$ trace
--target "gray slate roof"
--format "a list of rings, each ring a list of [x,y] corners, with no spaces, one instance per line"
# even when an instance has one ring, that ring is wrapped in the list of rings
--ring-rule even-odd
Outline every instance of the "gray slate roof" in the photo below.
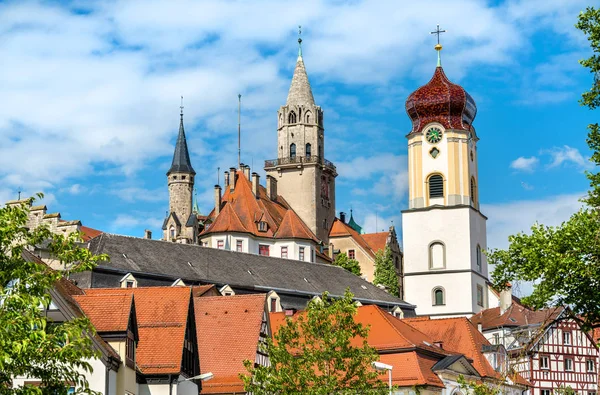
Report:
[[[314,99],[302,57],[300,55],[297,61],[288,95],[286,105],[315,105]]]
[[[177,140],[173,158],[172,165],[167,174],[168,175],[174,172],[182,172],[187,173],[196,174],[191,164],[184,130],[183,121],[183,114],[181,114],[180,124],[178,138]]]
[[[415,306],[405,302],[338,266],[305,262],[209,248],[196,245],[191,245],[103,233],[89,242],[89,248],[95,254],[109,254],[110,262],[105,262],[98,266],[97,271],[110,269],[118,271],[154,275],[170,276],[174,279],[180,278],[184,281],[210,283],[263,292],[274,290],[279,294],[300,295],[320,295],[326,290],[333,296],[342,296],[347,286],[359,301],[364,304],[377,304],[381,306],[399,306],[408,311],[414,311]],[[82,285],[94,287],[93,283]]]

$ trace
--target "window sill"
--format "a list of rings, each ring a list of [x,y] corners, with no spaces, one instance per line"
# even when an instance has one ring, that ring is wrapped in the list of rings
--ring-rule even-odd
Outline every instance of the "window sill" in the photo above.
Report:
[[[444,304],[434,304],[431,306],[436,307],[442,307],[446,305]]]

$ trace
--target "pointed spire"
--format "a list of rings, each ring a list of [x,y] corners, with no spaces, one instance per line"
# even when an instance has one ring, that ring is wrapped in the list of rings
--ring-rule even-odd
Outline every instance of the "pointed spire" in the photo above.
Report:
[[[197,191],[195,187],[194,189],[194,193],[193,202],[192,213],[196,214],[197,215],[201,215],[201,213],[199,209],[197,197]]]
[[[298,26],[299,30],[298,36],[299,34],[298,40],[299,48],[298,57],[301,58],[302,56],[302,50],[301,43],[302,45],[301,31],[301,27],[300,25]]]
[[[178,137],[175,149],[173,158],[172,165],[167,174],[168,175],[173,172],[182,172],[187,173],[196,174],[191,164],[184,130],[183,119],[183,95],[180,100],[182,100],[180,108],[181,109],[180,116],[180,124]]]
[[[286,105],[314,105],[314,99],[308,78],[302,56],[302,48],[301,46],[302,40],[299,36],[298,40],[299,46],[299,53],[287,99]],[[301,30],[299,32],[300,35]]]

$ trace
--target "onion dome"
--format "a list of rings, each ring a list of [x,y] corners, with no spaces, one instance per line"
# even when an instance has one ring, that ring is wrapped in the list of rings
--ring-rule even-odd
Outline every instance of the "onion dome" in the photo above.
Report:
[[[425,85],[419,88],[409,95],[405,105],[406,111],[412,121],[412,127],[411,134],[420,131],[430,122],[439,122],[444,128],[469,131],[472,130],[472,123],[476,115],[477,110],[475,102],[471,96],[459,85],[452,83],[447,77],[444,72],[438,57],[438,64],[431,80]],[[442,46],[438,44],[435,49],[438,51],[438,56]]]

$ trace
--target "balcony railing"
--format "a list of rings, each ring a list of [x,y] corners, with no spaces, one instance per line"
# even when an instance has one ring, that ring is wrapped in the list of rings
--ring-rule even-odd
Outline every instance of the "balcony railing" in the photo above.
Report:
[[[311,156],[301,156],[297,155],[299,156],[281,158],[269,160],[265,160],[265,168],[273,167],[291,164],[318,163],[335,171],[336,169],[335,165],[331,162],[325,159],[315,155]]]

